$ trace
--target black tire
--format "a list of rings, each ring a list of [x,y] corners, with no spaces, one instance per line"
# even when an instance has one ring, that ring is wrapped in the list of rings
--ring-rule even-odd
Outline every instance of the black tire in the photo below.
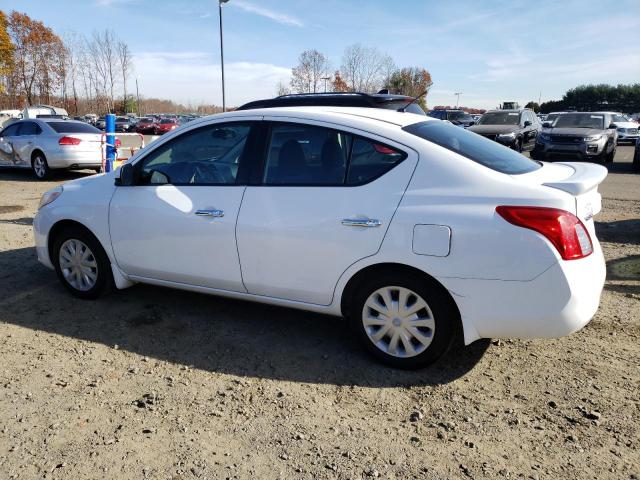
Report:
[[[640,173],[640,149],[636,147],[631,168],[633,172]]]
[[[101,167],[99,168],[94,168],[95,173],[98,174],[102,172],[102,168]]]
[[[109,291],[113,285],[113,276],[110,262],[106,254],[99,241],[87,230],[78,226],[71,226],[61,231],[54,240],[51,255],[51,259],[59,279],[71,294],[82,299],[95,299]],[[60,264],[60,248],[69,240],[74,240],[79,241],[88,247],[96,264],[96,272],[97,277],[92,287],[85,290],[74,287],[65,277]]]
[[[604,160],[605,163],[613,163],[614,161],[615,156],[616,152],[616,148],[614,146],[614,148],[609,154],[605,155]]]
[[[348,317],[351,329],[369,353],[381,362],[389,366],[402,369],[415,369],[424,367],[437,361],[449,348],[459,330],[460,322],[460,316],[456,306],[446,290],[434,280],[424,276],[402,270],[390,270],[380,273],[376,273],[359,285],[350,302]],[[381,350],[369,337],[363,323],[363,314],[368,298],[378,290],[385,287],[403,287],[412,291],[424,299],[433,315],[434,327],[432,331],[433,336],[431,342],[424,351],[414,356],[404,357],[395,356]]]
[[[51,170],[48,165],[46,158],[43,153],[38,151],[32,155],[31,166],[34,174],[38,180],[46,180],[50,178],[51,174]]]

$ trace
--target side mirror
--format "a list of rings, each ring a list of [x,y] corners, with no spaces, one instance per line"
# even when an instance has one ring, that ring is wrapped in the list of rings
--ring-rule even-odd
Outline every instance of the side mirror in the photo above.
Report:
[[[116,178],[116,185],[121,186],[130,186],[134,185],[134,169],[133,164],[129,163],[124,163],[120,168],[120,174],[119,178]]]
[[[545,128],[551,128],[552,126],[552,122],[546,121],[542,123],[542,126]]]
[[[524,123],[524,127],[527,127],[532,125],[532,122],[528,120],[527,119]]]
[[[617,129],[617,125],[613,123],[611,124],[610,124],[608,128],[611,129]]]

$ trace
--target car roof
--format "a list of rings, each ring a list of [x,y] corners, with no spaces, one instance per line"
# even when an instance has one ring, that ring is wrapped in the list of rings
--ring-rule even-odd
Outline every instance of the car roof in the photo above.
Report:
[[[374,123],[392,125],[401,127],[412,124],[427,121],[440,121],[433,118],[408,112],[400,112],[393,110],[364,107],[309,106],[293,106],[291,107],[278,107],[247,110],[236,110],[231,112],[221,113],[198,119],[198,123],[214,117],[218,118],[227,117],[231,118],[236,117],[258,116],[271,117],[285,117],[305,119],[313,119],[331,121],[341,121],[351,123]]]
[[[258,100],[246,103],[235,110],[245,110],[261,108],[270,108],[290,106],[329,106],[362,107],[374,108],[381,103],[388,103],[405,101],[410,102],[414,98],[409,96],[384,93],[370,94],[359,92],[329,92],[325,93],[312,93],[283,95],[275,98]]]
[[[521,113],[525,111],[532,111],[531,109],[525,108],[520,108],[518,109],[495,109],[486,111],[485,113],[503,112],[508,113]]]

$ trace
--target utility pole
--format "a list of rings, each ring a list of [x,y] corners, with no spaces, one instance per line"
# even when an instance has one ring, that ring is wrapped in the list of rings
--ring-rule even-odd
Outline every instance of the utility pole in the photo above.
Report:
[[[454,95],[457,96],[456,106],[456,110],[457,109],[459,105],[459,102],[460,94],[461,96],[463,92],[455,92]]]
[[[226,3],[230,0],[218,0],[219,12],[219,19],[220,41],[220,50],[221,64],[222,86],[222,104],[223,112],[227,111],[226,110],[225,85],[224,63],[223,44],[223,33],[222,10],[222,3]]]
[[[137,114],[140,118],[141,114],[140,107],[140,99],[138,85],[138,79],[137,75],[135,80],[136,84],[136,90],[137,104],[136,108],[137,112]]]

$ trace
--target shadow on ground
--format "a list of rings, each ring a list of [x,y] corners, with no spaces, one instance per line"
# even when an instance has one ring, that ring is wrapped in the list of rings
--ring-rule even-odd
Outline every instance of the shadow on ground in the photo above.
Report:
[[[386,387],[445,384],[462,377],[478,363],[491,343],[487,339],[465,347],[457,343],[437,365],[422,370],[407,372],[384,367],[372,360],[350,336],[343,319],[293,310],[150,286],[138,285],[126,290],[115,292],[96,301],[83,301],[71,297],[58,282],[54,273],[37,263],[33,248],[0,252],[0,289],[6,293],[0,301],[0,320],[27,328],[104,344],[146,356],[205,370],[244,376],[278,379],[300,382]]]
[[[38,182],[41,182],[35,176],[31,169],[0,166],[0,181]],[[95,174],[95,172],[88,170],[52,170],[51,176],[47,181],[56,181],[63,182],[76,179],[81,178]]]
[[[626,244],[640,244],[640,219],[628,219],[609,222],[595,222],[597,236],[600,241],[606,242]]]

